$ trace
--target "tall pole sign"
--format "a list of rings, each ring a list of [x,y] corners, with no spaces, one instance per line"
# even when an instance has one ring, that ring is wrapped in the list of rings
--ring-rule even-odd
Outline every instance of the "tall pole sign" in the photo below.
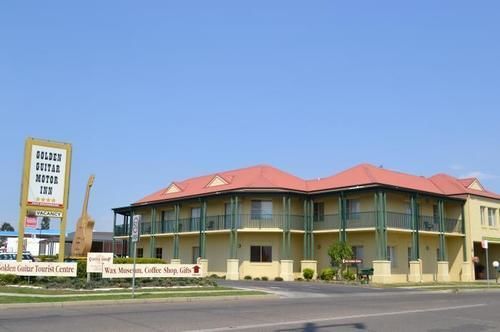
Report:
[[[141,215],[133,215],[132,231],[133,253],[133,266],[132,287],[132,298],[135,298],[135,274],[136,267],[137,245],[138,240],[139,242],[140,231]]]
[[[32,224],[32,218],[41,215],[48,215],[61,218],[60,226],[59,249],[59,261],[64,261],[64,254],[67,214],[67,210],[69,201],[69,188],[72,150],[71,144],[31,138],[28,138],[25,143],[24,162],[21,185],[20,210],[18,229],[18,239],[17,262],[22,260],[24,232],[25,226]]]

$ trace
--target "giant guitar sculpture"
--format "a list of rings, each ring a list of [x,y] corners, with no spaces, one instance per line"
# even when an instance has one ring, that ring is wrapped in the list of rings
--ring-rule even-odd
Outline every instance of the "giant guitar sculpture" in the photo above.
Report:
[[[90,250],[91,250],[93,234],[94,221],[91,216],[87,213],[90,190],[93,184],[95,177],[94,175],[90,175],[89,179],[87,184],[85,197],[83,205],[81,217],[78,220],[76,227],[75,235],[73,239],[71,251],[71,256],[76,257],[85,257]]]

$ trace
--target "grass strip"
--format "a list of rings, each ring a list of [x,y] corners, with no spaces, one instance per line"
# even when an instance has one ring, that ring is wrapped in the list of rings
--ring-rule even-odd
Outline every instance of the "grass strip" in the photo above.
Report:
[[[30,294],[49,295],[76,294],[85,294],[110,293],[119,293],[126,292],[132,290],[129,288],[102,289],[87,290],[77,289],[79,290],[67,289],[48,289],[42,288],[20,287],[12,287],[4,286],[0,288],[0,293]],[[194,287],[178,288],[161,287],[157,288],[136,288],[136,291],[157,292],[182,292],[205,291],[211,291],[232,290],[231,288],[225,287]]]
[[[114,295],[113,294],[96,296],[92,295],[75,297],[41,297],[19,296],[10,296],[0,297],[0,304],[21,303],[38,303],[61,302],[89,301],[96,300],[102,301],[111,300],[131,299],[131,292],[130,294]],[[171,294],[165,293],[144,293],[136,294],[136,299],[147,299],[168,298],[191,297],[207,297],[230,296],[263,295],[267,293],[256,291],[225,291],[221,292],[198,292],[175,293]]]

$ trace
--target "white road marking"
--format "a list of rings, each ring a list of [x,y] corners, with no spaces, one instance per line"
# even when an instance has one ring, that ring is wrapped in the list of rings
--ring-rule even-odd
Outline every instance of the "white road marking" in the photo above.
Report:
[[[248,325],[233,326],[216,328],[209,329],[193,330],[187,332],[209,332],[228,331],[235,330],[254,329],[270,327],[292,325],[297,325],[315,322],[322,322],[343,320],[352,319],[376,317],[399,315],[418,313],[433,312],[455,310],[478,307],[484,306],[487,304],[474,304],[470,305],[455,306],[424,309],[407,310],[401,311],[384,312],[368,314],[351,315],[345,316],[322,318],[307,320],[302,320],[281,322],[267,323]]]

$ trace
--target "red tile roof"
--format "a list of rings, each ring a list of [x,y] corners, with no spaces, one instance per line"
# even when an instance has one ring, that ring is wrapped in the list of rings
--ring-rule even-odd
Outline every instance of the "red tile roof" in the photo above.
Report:
[[[481,190],[471,189],[464,185],[464,181],[453,177],[449,175],[445,174],[438,174],[431,177],[430,176],[430,180],[438,186],[445,195],[452,196],[467,195],[467,194],[485,197],[496,199],[500,199],[500,195],[486,190]]]
[[[362,186],[387,186],[446,196],[459,196],[465,194],[477,195],[496,199],[500,199],[500,195],[487,191],[476,190],[467,188],[468,179],[458,179],[445,174],[440,174],[427,178],[380,168],[370,164],[360,164],[332,176],[315,180],[305,180],[268,165],[261,165],[229,171],[216,173],[204,176],[173,182],[182,191],[171,193],[165,192],[170,185],[141,199],[134,204],[147,204],[152,202],[165,201],[206,195],[218,192],[241,190],[282,190],[309,193]],[[222,178],[229,184],[206,187],[216,175]]]

